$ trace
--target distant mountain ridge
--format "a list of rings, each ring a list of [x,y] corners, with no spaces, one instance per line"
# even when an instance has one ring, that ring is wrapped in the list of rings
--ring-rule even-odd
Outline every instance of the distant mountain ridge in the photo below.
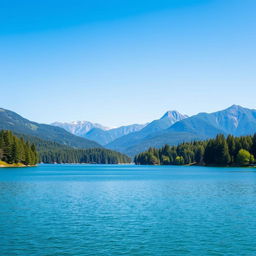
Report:
[[[134,147],[139,144],[149,136],[153,134],[161,132],[172,126],[174,124],[178,122],[187,118],[188,118],[188,116],[180,113],[178,111],[174,110],[173,111],[169,111],[164,114],[161,118],[153,121],[144,127],[144,128],[137,132],[131,133],[116,140],[106,145],[107,148],[118,150],[116,149],[123,151],[127,151],[128,153],[133,155],[133,152],[131,152],[127,149]]]
[[[178,111],[174,110],[172,111],[167,111],[160,119],[156,120],[153,121],[146,126],[141,130],[141,133],[144,135],[142,136],[146,135],[169,128],[172,125],[184,119],[188,118],[188,116],[180,113]]]
[[[88,121],[80,121],[67,123],[56,122],[51,124],[65,129],[75,135],[95,141],[104,146],[110,144],[118,139],[130,134],[133,138],[137,136],[137,134],[133,134],[141,131],[142,138],[149,134],[165,129],[166,129],[176,122],[188,117],[189,116],[181,114],[177,110],[172,111],[167,111],[161,118],[150,123],[144,124],[134,124],[111,129],[99,124],[95,124]],[[129,139],[131,137],[126,137]]]
[[[237,105],[234,105],[226,109],[211,113],[200,113],[191,117],[181,114],[177,111],[168,111],[162,117],[147,124],[136,124],[110,129],[104,126],[86,121],[73,123],[64,125],[72,132],[83,135],[83,137],[76,136],[59,127],[32,122],[11,111],[0,108],[0,129],[7,129],[17,133],[25,134],[35,136],[45,140],[52,141],[73,147],[82,148],[90,148],[101,147],[100,144],[110,149],[124,153],[131,156],[146,150],[150,147],[161,147],[166,144],[175,145],[183,142],[187,142],[195,140],[202,140],[215,137],[218,133],[226,135],[231,134],[235,136],[251,135],[256,133],[256,110],[242,107]],[[56,125],[63,124],[57,122]]]
[[[132,156],[149,148],[150,147],[160,147],[166,144],[175,145],[184,142],[206,139],[214,137],[219,133],[226,135],[231,134],[237,136],[250,135],[256,133],[256,110],[244,108],[238,105],[234,105],[224,110],[211,113],[200,113],[191,117],[186,118],[177,122],[168,128],[155,132],[151,133],[146,136],[138,138],[134,140],[130,137],[128,141],[125,137],[119,139],[119,141],[115,141],[107,146],[113,149],[118,150]]]
[[[77,148],[101,148],[102,146],[95,142],[74,135],[61,128],[49,125],[36,123],[24,118],[16,113],[12,111],[0,108],[0,130],[10,130],[16,133],[28,135],[35,136],[44,140],[51,141],[64,145]]]
[[[133,133],[139,131],[145,127],[145,125],[141,124],[131,124],[133,125],[124,126],[112,129],[105,131],[95,128],[88,132],[85,137],[86,138],[97,142],[104,146],[113,141],[128,134]]]
[[[224,134],[232,134],[236,136],[240,136],[253,133],[256,131],[256,110],[252,109],[244,108],[238,105],[234,105],[226,109],[209,114],[207,113],[201,113],[181,122],[176,124],[169,128],[169,131],[181,131],[185,132],[187,131],[202,135],[209,136],[214,136],[220,132]]]
[[[51,124],[55,126],[60,127],[75,135],[91,140],[95,141],[103,146],[113,141],[118,138],[128,134],[131,133],[138,131],[145,127],[146,124],[134,124],[111,129],[100,124],[94,123],[87,121],[75,121],[69,123],[55,122]]]
[[[73,134],[79,136],[83,137],[90,131],[95,128],[97,128],[103,130],[109,130],[109,128],[104,126],[100,124],[94,123],[87,121],[75,121],[71,122],[55,122],[50,125],[60,127]]]

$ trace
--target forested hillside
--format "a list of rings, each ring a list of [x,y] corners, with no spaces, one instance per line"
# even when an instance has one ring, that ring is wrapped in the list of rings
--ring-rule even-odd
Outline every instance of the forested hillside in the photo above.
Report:
[[[65,145],[72,147],[83,148],[81,149],[94,148],[99,148],[102,146],[97,143],[93,141],[83,138],[74,135],[61,128],[45,124],[40,124],[29,120],[24,118],[16,113],[12,111],[0,108],[0,130],[11,130],[12,132],[29,135],[38,137],[43,140],[52,141]]]
[[[141,134],[145,128],[138,133],[129,134],[113,142],[106,147],[116,150],[131,156],[135,155],[146,150],[150,147],[160,148],[166,144],[173,145],[177,145],[184,142],[189,142],[197,140],[205,140],[213,138],[218,134],[223,134],[227,137],[230,133],[234,136],[244,136],[254,134],[256,131],[256,110],[242,107],[237,105],[234,105],[226,109],[212,113],[201,113],[181,120],[172,125],[168,128],[148,134],[145,136],[141,136]]]
[[[147,151],[137,155],[134,160],[136,164],[155,165],[178,165],[197,164],[211,166],[245,166],[255,164],[256,152],[256,135],[250,136],[235,137],[230,134],[227,138],[223,135],[217,135],[216,139],[212,139],[205,141],[197,141],[189,143],[183,143],[177,146],[172,146],[166,145],[159,149],[151,148]]]
[[[109,164],[130,163],[131,159],[125,155],[121,154],[121,153],[105,149],[100,148],[86,149],[85,150],[79,149],[74,149],[68,148],[70,149],[65,149],[50,151],[39,151],[39,155],[42,162],[45,163],[81,163],[104,164]]]
[[[38,155],[34,144],[31,145],[31,144],[23,139],[24,138],[19,138],[14,135],[13,135],[11,131],[6,131],[2,130],[4,131],[0,131],[0,161],[2,161],[8,164],[17,164],[19,163],[25,165],[33,165],[37,164],[38,160]]]
[[[130,163],[131,159],[125,155],[118,152],[101,148],[83,149],[77,149],[60,144],[55,142],[43,140],[34,136],[27,135],[21,134],[15,134],[19,137],[25,140],[29,141],[35,145],[39,155],[40,162],[47,163],[90,163],[107,164]]]

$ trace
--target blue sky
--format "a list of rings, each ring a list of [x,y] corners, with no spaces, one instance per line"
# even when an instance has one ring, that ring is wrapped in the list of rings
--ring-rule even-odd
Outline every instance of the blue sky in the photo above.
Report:
[[[66,0],[22,1],[2,0],[0,4],[0,73],[1,107],[12,110],[34,121],[48,123],[55,121],[88,120],[110,126],[116,126],[133,123],[142,123],[161,117],[167,110],[176,109],[183,113],[191,115],[204,111],[211,112],[225,108],[235,103],[251,108],[255,108],[256,82],[255,74],[256,66],[256,14],[256,0],[135,0],[100,0]]]

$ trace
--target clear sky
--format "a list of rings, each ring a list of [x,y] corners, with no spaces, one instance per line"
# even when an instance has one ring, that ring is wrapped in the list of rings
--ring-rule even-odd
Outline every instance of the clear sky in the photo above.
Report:
[[[234,104],[238,104],[251,108],[256,108],[256,0],[94,0],[0,0],[0,79],[1,107],[12,110],[31,120],[48,123],[55,121],[87,120],[101,123],[108,126],[115,126],[133,123],[143,123],[160,117],[168,110],[175,109],[190,116],[200,112],[210,112],[222,109]]]

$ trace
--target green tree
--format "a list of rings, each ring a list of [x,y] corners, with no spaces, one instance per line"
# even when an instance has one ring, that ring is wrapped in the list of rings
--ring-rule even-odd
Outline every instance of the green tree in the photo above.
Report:
[[[18,148],[18,144],[16,139],[14,139],[14,141],[11,146],[11,151],[10,162],[13,163],[18,163],[19,161]]]
[[[203,161],[204,151],[204,147],[201,145],[199,145],[197,149],[196,147],[195,154],[195,159],[196,163],[202,163]]]
[[[162,155],[161,160],[161,164],[166,165],[167,165],[171,164],[170,157],[165,155]]]
[[[236,161],[239,165],[248,165],[254,162],[254,158],[253,155],[249,154],[251,153],[247,151],[248,150],[242,149],[238,152],[237,156]]]
[[[148,164],[153,165],[159,165],[160,163],[159,159],[151,152],[149,152],[147,156],[148,159],[147,160]]]
[[[181,156],[177,156],[175,160],[175,164],[178,165],[184,165],[185,161],[184,163],[184,158]]]
[[[252,139],[251,153],[253,154],[256,159],[256,135],[255,133]]]
[[[3,154],[3,150],[4,149],[0,148],[0,160],[2,160],[4,153]]]
[[[224,166],[230,164],[231,160],[230,153],[229,155],[229,150],[227,142],[224,136],[225,135],[217,135],[216,139],[214,140],[210,140],[207,145],[205,150],[205,154],[204,159],[205,163],[209,165],[222,165]]]
[[[227,142],[229,150],[229,153],[231,158],[231,162],[234,162],[237,152],[236,151],[236,144],[234,136],[230,135],[227,138]]]
[[[31,160],[32,158],[35,165],[38,161],[37,160],[37,153],[35,148],[31,147],[29,143],[27,141],[25,144],[24,140],[19,138],[14,135],[13,135],[11,131],[7,131],[4,130],[0,131],[0,153],[1,151],[0,158],[1,160],[6,162],[10,164],[15,163],[31,164]]]

